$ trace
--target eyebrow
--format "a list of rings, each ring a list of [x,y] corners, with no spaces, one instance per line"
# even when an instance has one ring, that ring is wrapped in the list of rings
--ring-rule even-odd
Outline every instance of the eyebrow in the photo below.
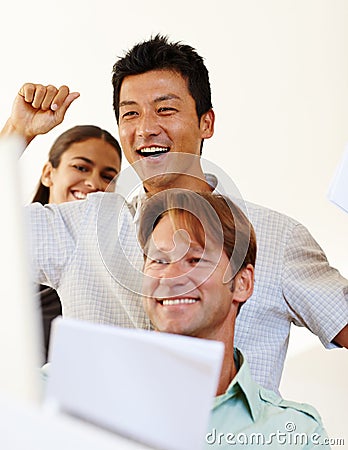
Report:
[[[180,100],[182,99],[178,96],[174,94],[164,94],[166,95],[161,95],[161,96],[154,99],[154,103],[161,103],[159,102],[175,99]],[[135,101],[131,100],[126,100],[119,103],[119,108],[126,106],[130,106],[139,104]]]
[[[156,98],[154,101],[156,103],[168,100],[177,99],[177,100],[181,100],[182,99],[178,96],[174,94],[167,94]]]
[[[173,252],[175,249],[175,247],[169,250],[164,246],[160,244],[160,245],[155,247],[153,251],[153,254],[156,255],[156,252],[162,254],[162,253],[167,254]],[[185,253],[185,255],[186,255],[190,253],[202,253],[207,252],[207,249],[203,249],[200,245],[192,247],[190,245]]]
[[[82,160],[87,163],[93,166],[95,166],[95,163],[91,160],[90,159],[83,156],[77,156],[72,158],[72,161],[77,159]],[[117,173],[119,172],[113,167],[106,167],[102,169],[104,170],[111,171]]]

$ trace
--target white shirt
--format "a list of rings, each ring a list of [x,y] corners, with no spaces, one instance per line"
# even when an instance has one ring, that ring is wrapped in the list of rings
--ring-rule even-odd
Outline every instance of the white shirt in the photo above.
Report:
[[[131,210],[123,197],[115,193],[95,193],[88,196],[87,200],[56,205],[31,204],[27,207],[29,215],[34,278],[36,282],[49,285],[57,290],[63,305],[63,314],[68,317],[127,327],[149,328],[150,324],[143,310],[141,298],[141,272],[143,261],[141,250],[137,242],[136,229],[138,213]],[[249,362],[254,379],[264,387],[277,391],[287,349],[291,323],[308,328],[315,333],[326,347],[334,346],[329,343],[348,322],[348,282],[334,269],[330,267],[322,250],[303,226],[287,216],[260,206],[246,203],[247,214],[256,231],[258,250],[255,274],[255,288],[252,296],[241,309],[236,326],[235,345],[241,349]],[[221,190],[218,184],[215,191]]]

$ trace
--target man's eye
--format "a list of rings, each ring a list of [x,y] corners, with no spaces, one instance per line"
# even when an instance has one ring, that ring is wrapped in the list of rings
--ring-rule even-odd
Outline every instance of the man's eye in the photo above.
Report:
[[[153,263],[161,265],[165,265],[170,263],[169,262],[163,259],[155,259],[154,258]]]
[[[172,107],[162,107],[158,109],[158,112],[161,113],[168,113],[175,112],[178,110]]]
[[[149,256],[147,256],[146,266],[158,267],[169,264],[169,263],[166,259],[162,258],[157,258]]]
[[[191,264],[197,264],[203,260],[199,257],[193,257],[195,258],[191,258],[187,261]]]
[[[131,117],[137,115],[137,112],[135,111],[129,111],[125,112],[122,116],[124,118]]]

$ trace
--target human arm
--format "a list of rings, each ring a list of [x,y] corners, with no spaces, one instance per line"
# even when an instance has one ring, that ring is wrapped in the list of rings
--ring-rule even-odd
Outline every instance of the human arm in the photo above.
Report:
[[[60,283],[61,276],[64,271],[71,256],[74,254],[80,230],[81,221],[84,217],[85,206],[83,202],[68,202],[60,205],[51,204],[44,206],[39,203],[31,203],[25,207],[26,221],[32,276],[33,281],[39,284],[43,284],[51,287],[57,289]]]
[[[40,84],[26,83],[21,87],[15,99],[12,108],[11,114],[0,133],[0,137],[15,134],[19,135],[24,139],[26,146],[39,134],[45,134],[63,121],[66,112],[71,104],[80,94],[77,92],[71,92],[67,86],[61,86],[59,89],[52,85],[44,86]]]
[[[287,247],[285,252],[283,273],[282,277],[283,295],[289,307],[289,311],[295,324],[306,327],[320,338],[325,347],[330,348],[336,345],[347,346],[348,333],[347,329],[348,313],[348,282],[337,270],[330,266],[323,251],[305,227],[298,223],[292,230],[288,237]]]
[[[348,323],[335,337],[333,340],[334,343],[342,347],[348,348]]]

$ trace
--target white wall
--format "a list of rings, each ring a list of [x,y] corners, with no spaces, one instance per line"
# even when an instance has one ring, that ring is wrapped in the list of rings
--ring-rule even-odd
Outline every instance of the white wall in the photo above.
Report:
[[[194,46],[205,58],[211,77],[214,106],[217,118],[215,137],[205,144],[205,157],[224,167],[233,178],[245,198],[291,215],[304,223],[324,248],[332,264],[348,277],[348,241],[347,236],[348,216],[329,203],[326,196],[329,183],[348,139],[348,2],[343,0],[219,0],[215,2],[178,0],[169,3],[162,0],[135,0],[128,2],[94,0],[24,1],[10,1],[0,15],[0,38],[2,53],[0,95],[1,101],[0,122],[4,122],[9,113],[14,95],[25,81],[68,85],[82,95],[72,106],[65,122],[49,135],[37,138],[21,161],[21,176],[28,199],[34,188],[49,147],[55,136],[74,124],[95,123],[118,135],[112,108],[111,70],[116,58],[136,42],[158,32],[168,34],[173,40],[182,40]],[[290,351],[293,355],[317,345],[316,341],[300,329],[293,337]]]

